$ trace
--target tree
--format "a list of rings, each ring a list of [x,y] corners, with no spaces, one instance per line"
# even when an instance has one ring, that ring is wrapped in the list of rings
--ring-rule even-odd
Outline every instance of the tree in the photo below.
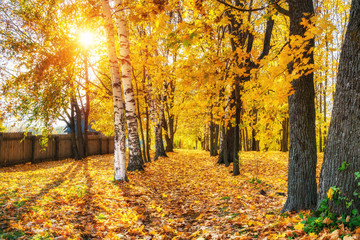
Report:
[[[235,118],[235,125],[230,121],[228,121],[222,130],[222,143],[220,146],[218,163],[225,163],[226,166],[228,166],[230,162],[233,162],[233,172],[234,176],[239,174],[238,156],[238,152],[240,147],[239,142],[239,135],[240,113],[241,109],[240,94],[240,83],[243,79],[241,75],[234,74],[234,81],[231,93],[228,100],[229,103],[228,112],[230,119]],[[248,38],[248,49],[252,47],[251,36],[248,31],[248,29],[242,29],[244,24],[244,16],[237,16],[234,10],[233,12],[230,7],[227,12],[230,22],[229,27],[229,31],[231,35],[230,44],[231,42],[231,48],[234,53],[234,65],[239,68],[244,67],[241,63],[243,59],[239,55],[238,50],[244,50],[246,41]],[[235,1],[235,7],[241,6],[242,8],[244,4],[239,1]],[[231,114],[234,108],[235,113]],[[250,19],[250,12],[249,17]]]
[[[130,57],[130,46],[127,28],[126,23],[125,12],[122,0],[115,0],[116,9],[115,14],[115,20],[117,28],[120,46],[121,76],[123,87],[127,125],[128,132],[129,160],[127,169],[130,171],[143,170],[143,161],[141,151],[138,129],[136,110],[136,106],[131,78],[132,75]]]
[[[360,167],[359,163],[360,157],[360,126],[359,126],[360,112],[360,32],[359,28],[360,24],[360,0],[353,0],[351,7],[349,21],[341,54],[337,78],[336,89],[332,114],[327,143],[325,150],[324,160],[321,171],[319,190],[319,202],[327,198],[327,193],[332,186],[337,188],[342,199],[337,205],[334,200],[329,202],[330,208],[336,214],[341,214],[350,215],[353,209],[359,209],[360,205],[360,199],[356,195],[359,191],[359,177]]]
[[[315,106],[314,102],[315,94],[314,90],[313,71],[310,66],[314,63],[313,51],[314,45],[314,37],[312,36],[306,40],[306,33],[307,29],[302,23],[305,18],[310,21],[310,17],[314,15],[314,9],[312,0],[289,0],[289,9],[288,11],[276,5],[278,10],[287,14],[290,19],[290,48],[294,53],[298,51],[301,45],[303,48],[302,52],[297,56],[293,56],[293,60],[288,66],[289,73],[293,76],[292,82],[293,94],[289,96],[290,143],[288,173],[288,197],[282,211],[298,211],[304,209],[312,209],[316,206],[317,196],[316,173],[316,164],[317,160],[316,149],[315,124]],[[310,65],[304,70],[300,70],[303,64]],[[304,59],[308,59],[307,63]]]
[[[120,71],[117,59],[115,44],[113,23],[112,22],[111,11],[108,0],[102,0],[102,3],[105,21],[105,27],[107,35],[107,40],[108,54],[110,66],[113,93],[114,113],[114,127],[115,131],[114,142],[114,167],[115,171],[114,178],[117,181],[127,181],[126,170],[126,136],[125,129],[124,110],[124,106],[122,96]]]

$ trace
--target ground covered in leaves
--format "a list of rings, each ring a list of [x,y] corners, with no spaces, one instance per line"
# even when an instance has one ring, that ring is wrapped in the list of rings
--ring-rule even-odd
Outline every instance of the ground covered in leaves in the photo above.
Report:
[[[299,216],[295,214],[278,214],[286,198],[287,174],[287,154],[277,152],[259,153],[251,152],[241,153],[241,176],[232,177],[231,169],[216,164],[216,157],[210,158],[208,152],[177,150],[166,158],[147,164],[145,172],[129,173],[130,182],[120,184],[113,182],[113,159],[112,155],[93,156],[81,161],[68,160],[31,165],[27,164],[13,167],[0,169],[0,238],[11,239],[181,239],[284,239],[292,238],[317,239],[317,235],[307,235],[302,231]]]

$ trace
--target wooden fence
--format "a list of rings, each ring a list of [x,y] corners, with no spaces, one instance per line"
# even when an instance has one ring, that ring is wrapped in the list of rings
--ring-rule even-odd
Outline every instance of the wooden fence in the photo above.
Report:
[[[30,133],[25,134],[23,133],[0,133],[0,167],[8,166],[30,162],[33,163],[52,160],[59,160],[73,157],[73,154],[71,144],[71,138],[70,134],[50,135],[47,146],[43,147],[40,142],[41,136],[35,136]],[[98,135],[88,135],[89,155],[97,155],[113,153],[114,149],[114,141],[113,137],[106,137]]]

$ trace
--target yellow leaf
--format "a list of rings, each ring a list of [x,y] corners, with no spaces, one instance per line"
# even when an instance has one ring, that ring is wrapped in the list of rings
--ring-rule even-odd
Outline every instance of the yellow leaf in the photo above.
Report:
[[[309,233],[309,236],[312,237],[317,237],[317,234],[313,233]]]
[[[201,214],[195,219],[197,220],[201,219],[203,216],[203,214]]]
[[[299,223],[293,227],[297,230],[302,230],[304,228],[304,224],[300,223]]]
[[[334,189],[330,188],[327,193],[327,197],[331,200],[333,195],[333,190]]]

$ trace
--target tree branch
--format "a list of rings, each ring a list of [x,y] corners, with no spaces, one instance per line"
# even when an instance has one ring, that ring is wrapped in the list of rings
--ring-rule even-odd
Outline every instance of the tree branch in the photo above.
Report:
[[[231,4],[228,3],[224,0],[216,0],[220,3],[224,4],[224,5],[229,7],[238,11],[246,12],[259,11],[264,10],[266,7],[267,6],[253,9],[246,9],[240,8]]]
[[[278,4],[278,1],[270,1],[270,2],[275,9],[280,13],[284,15],[289,16],[290,14],[289,10],[287,10],[282,7]]]

